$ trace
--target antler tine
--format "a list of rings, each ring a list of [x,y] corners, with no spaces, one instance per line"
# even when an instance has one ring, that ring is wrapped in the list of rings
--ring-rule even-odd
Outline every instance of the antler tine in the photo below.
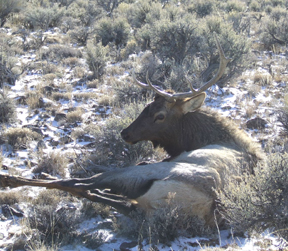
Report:
[[[152,88],[148,85],[143,83],[138,80],[137,79],[135,74],[135,70],[133,67],[132,76],[132,77],[136,84],[140,87],[147,89],[151,89]]]
[[[149,79],[149,75],[147,70],[146,76],[146,80],[148,84],[148,85],[137,80],[135,73],[135,71],[133,68],[132,75],[133,79],[137,85],[143,88],[147,89],[151,89],[153,90],[160,95],[165,97],[166,100],[170,102],[174,102],[176,100],[173,97],[173,95],[168,93],[164,91],[159,89],[153,85]]]
[[[197,91],[194,89],[192,81],[189,79],[188,78],[186,74],[185,75],[185,79],[189,85],[190,89],[191,89],[192,93],[196,93]]]
[[[163,96],[167,101],[171,102],[175,102],[174,94],[171,94],[159,89],[153,85],[149,79],[149,75],[147,70],[146,76],[146,80],[151,89],[153,90],[161,96]]]
[[[171,94],[159,89],[153,85],[149,79],[148,72],[146,74],[146,80],[148,84],[149,85],[139,82],[136,78],[134,68],[132,74],[134,80],[137,85],[143,88],[147,89],[151,89],[155,91],[157,93],[162,96],[169,102],[174,102],[178,99],[191,98],[196,96],[203,92],[216,83],[221,77],[224,73],[226,67],[230,60],[229,58],[226,58],[223,50],[220,44],[216,35],[214,33],[214,35],[216,42],[217,47],[219,51],[220,58],[220,62],[218,70],[215,76],[210,80],[203,85],[203,86],[196,90],[194,89],[191,81],[186,78],[189,84],[191,91],[192,92],[179,93]]]
[[[198,93],[202,92],[206,90],[217,82],[221,77],[224,73],[225,69],[227,65],[230,61],[231,59],[225,57],[224,51],[223,50],[216,35],[214,33],[214,35],[216,42],[217,47],[219,52],[220,60],[220,64],[217,72],[215,76],[207,82],[201,87],[197,90],[197,94]]]

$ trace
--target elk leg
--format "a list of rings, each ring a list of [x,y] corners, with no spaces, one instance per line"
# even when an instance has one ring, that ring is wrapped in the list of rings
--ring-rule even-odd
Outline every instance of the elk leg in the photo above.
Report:
[[[80,196],[88,199],[91,201],[105,204],[114,208],[119,212],[123,214],[127,215],[131,212],[136,210],[136,206],[130,202],[131,201],[124,199],[126,198],[120,195],[115,195],[111,194],[103,193],[97,190],[93,190],[91,193],[91,191],[81,192]]]
[[[65,191],[70,193],[75,196],[86,198],[94,202],[99,202],[113,207],[123,214],[128,214],[132,211],[135,210],[135,206],[130,202],[123,197],[123,196],[111,194],[103,193],[97,190],[89,191],[89,186],[91,186],[91,178],[83,179],[77,179],[57,180],[49,181],[38,179],[40,180],[29,179],[18,176],[0,175],[0,187],[11,187],[28,186],[32,186],[45,187],[49,189],[57,189]]]

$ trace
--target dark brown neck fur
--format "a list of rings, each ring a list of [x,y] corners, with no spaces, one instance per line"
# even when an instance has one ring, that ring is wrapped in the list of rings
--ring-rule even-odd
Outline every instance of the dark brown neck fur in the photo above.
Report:
[[[211,144],[230,144],[239,150],[244,152],[257,162],[258,159],[262,159],[262,153],[258,145],[253,142],[244,132],[239,129],[228,119],[220,117],[216,112],[204,108],[198,111],[189,113],[185,115],[175,123],[179,123],[178,125],[174,124],[175,130],[175,137],[163,134],[161,140],[153,142],[154,146],[162,146],[172,158],[177,156],[183,152],[195,150]],[[183,128],[180,132],[175,128]],[[173,138],[173,143],[169,140]],[[178,139],[177,143],[174,139]]]

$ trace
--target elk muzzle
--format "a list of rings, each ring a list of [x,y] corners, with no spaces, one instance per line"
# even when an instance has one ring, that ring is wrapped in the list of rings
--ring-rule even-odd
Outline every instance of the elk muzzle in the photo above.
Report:
[[[121,131],[121,136],[124,141],[128,143],[133,144],[137,143],[138,142],[134,142],[131,140],[131,136],[129,132],[128,128],[124,129]]]

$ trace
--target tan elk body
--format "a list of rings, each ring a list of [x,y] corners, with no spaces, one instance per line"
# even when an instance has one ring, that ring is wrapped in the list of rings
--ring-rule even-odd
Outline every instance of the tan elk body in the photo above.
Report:
[[[222,190],[228,177],[241,175],[245,172],[253,172],[253,167],[263,158],[262,153],[258,145],[226,118],[222,118],[216,113],[206,108],[201,108],[206,96],[204,91],[216,82],[222,75],[229,60],[225,58],[223,51],[217,39],[217,46],[220,53],[220,65],[217,74],[197,91],[191,85],[191,92],[181,93],[165,92],[153,86],[147,77],[148,84],[141,83],[135,79],[136,83],[144,88],[151,88],[157,92],[154,101],[147,106],[132,124],[121,132],[122,138],[126,141],[133,144],[143,140],[152,141],[153,145],[163,147],[171,157],[167,160],[153,164],[133,166],[127,168],[107,171],[84,179],[55,180],[51,181],[26,179],[21,177],[5,175],[0,175],[0,184],[4,187],[8,186],[13,187],[26,185],[60,189],[71,193],[77,196],[84,197],[96,202],[101,202],[114,207],[121,212],[128,213],[138,207],[150,212],[169,203],[183,210],[188,215],[195,215],[205,220],[207,224],[212,224],[214,220],[214,212],[216,195],[215,191]]]

